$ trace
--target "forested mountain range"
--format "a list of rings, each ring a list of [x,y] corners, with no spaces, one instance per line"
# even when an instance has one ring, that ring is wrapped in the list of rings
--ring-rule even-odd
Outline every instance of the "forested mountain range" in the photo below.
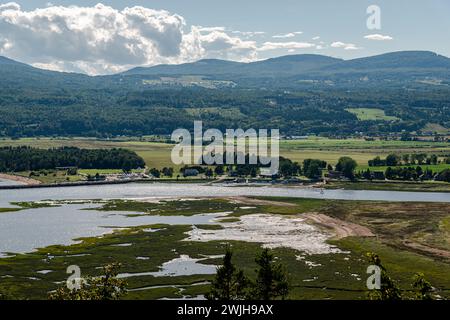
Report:
[[[179,65],[164,65],[135,68],[120,74],[94,77],[82,74],[58,72],[40,69],[0,56],[0,136],[70,135],[97,136],[168,134],[178,127],[191,128],[193,120],[203,120],[208,127],[227,128],[280,128],[283,134],[298,135],[308,134],[347,135],[357,132],[373,135],[395,132],[422,130],[429,123],[441,128],[450,128],[450,59],[432,52],[420,51],[404,51],[351,60],[344,60],[318,55],[292,55],[249,63],[243,63],[210,59]],[[371,118],[372,108],[378,116]]]

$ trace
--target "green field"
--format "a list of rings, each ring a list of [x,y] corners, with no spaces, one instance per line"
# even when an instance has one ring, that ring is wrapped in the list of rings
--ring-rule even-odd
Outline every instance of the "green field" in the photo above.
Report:
[[[400,119],[394,116],[386,116],[384,110],[380,109],[370,108],[349,108],[345,110],[357,116],[358,120],[363,121],[393,121],[398,120]]]
[[[450,143],[444,142],[400,141],[367,141],[363,139],[331,139],[315,137],[302,140],[284,140],[280,141],[280,154],[292,160],[301,162],[305,159],[312,158],[321,159],[335,165],[341,156],[349,156],[355,159],[360,166],[366,166],[368,161],[372,159],[376,156],[384,157],[390,153],[398,153],[398,154],[419,152],[424,153],[435,153],[443,156],[450,154]],[[133,140],[103,140],[83,138],[26,138],[16,140],[4,139],[0,139],[0,146],[13,146],[28,145],[40,148],[48,148],[64,146],[73,146],[81,148],[126,148],[134,151],[144,159],[148,167],[155,167],[160,169],[164,167],[171,167],[178,168],[171,162],[171,151],[174,145],[158,142],[153,142]]]

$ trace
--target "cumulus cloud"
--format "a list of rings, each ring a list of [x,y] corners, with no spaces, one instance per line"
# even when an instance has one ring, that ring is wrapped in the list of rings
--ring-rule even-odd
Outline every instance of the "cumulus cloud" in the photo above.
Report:
[[[345,50],[358,50],[362,48],[356,46],[355,44],[351,43],[346,43],[339,41],[335,41],[337,42],[333,42],[330,46],[333,48],[341,48]]]
[[[379,41],[393,40],[393,37],[387,35],[375,34],[372,34],[364,36],[365,39]]]
[[[243,40],[236,36],[227,35],[224,27],[204,27],[192,26],[188,28],[183,17],[163,10],[155,10],[139,6],[118,10],[102,4],[90,7],[68,6],[51,6],[30,11],[25,11],[15,2],[0,5],[0,54],[8,56],[37,66],[55,70],[82,72],[93,74],[101,74],[118,72],[137,65],[153,65],[163,63],[181,63],[212,56],[243,61],[256,59],[256,42]]]
[[[10,2],[5,4],[0,4],[0,54],[42,68],[63,71],[81,72],[91,74],[107,74],[120,72],[135,66],[149,66],[159,64],[170,64],[190,62],[205,58],[216,58],[248,62],[258,60],[258,54],[264,55],[265,51],[280,50],[291,52],[301,49],[315,48],[320,49],[328,48],[323,42],[315,43],[293,41],[295,36],[303,33],[299,31],[271,36],[277,40],[264,42],[266,33],[262,31],[248,31],[230,30],[223,26],[203,26],[189,25],[182,16],[163,10],[156,10],[140,6],[128,7],[120,10],[100,3],[94,6],[59,6],[48,3],[45,7],[27,11],[22,9],[18,3]],[[350,43],[335,42],[330,47],[348,50],[361,49]],[[319,40],[319,36],[312,39]]]

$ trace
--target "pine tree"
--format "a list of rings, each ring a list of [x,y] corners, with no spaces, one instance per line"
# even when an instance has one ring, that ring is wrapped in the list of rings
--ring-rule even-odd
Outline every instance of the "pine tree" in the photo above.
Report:
[[[289,290],[288,285],[287,276],[281,264],[274,262],[274,258],[272,253],[270,253],[269,249],[264,249],[260,255],[256,258],[256,262],[260,268],[257,271],[257,277],[251,298],[261,300],[273,300],[277,298],[281,298],[284,299],[288,294]]]
[[[244,300],[249,283],[249,282],[242,271],[237,269],[232,262],[232,252],[228,247],[223,260],[223,265],[217,268],[217,272],[214,280],[212,281],[211,290],[205,297],[209,300]]]

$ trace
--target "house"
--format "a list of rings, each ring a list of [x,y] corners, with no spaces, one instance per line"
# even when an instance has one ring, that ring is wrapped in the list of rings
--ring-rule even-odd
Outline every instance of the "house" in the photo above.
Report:
[[[376,180],[385,180],[385,176],[384,172],[380,171],[374,171],[373,174],[373,178]]]
[[[342,172],[338,171],[329,170],[331,171],[327,171],[329,172],[325,174],[325,178],[326,177],[330,179],[341,179],[345,177],[343,175]]]

